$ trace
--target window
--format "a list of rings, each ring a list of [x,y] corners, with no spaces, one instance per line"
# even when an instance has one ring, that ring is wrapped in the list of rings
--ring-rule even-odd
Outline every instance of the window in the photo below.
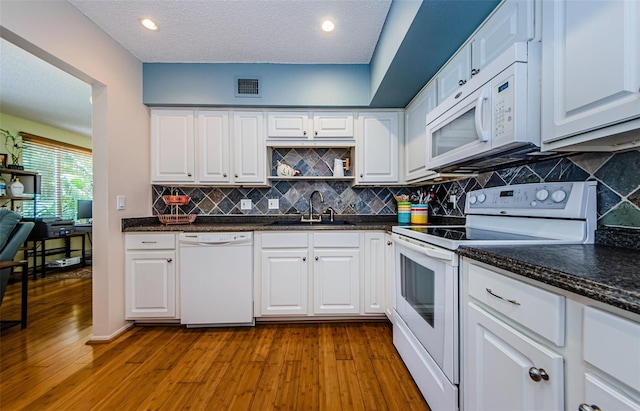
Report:
[[[21,133],[23,140],[23,162],[25,170],[38,172],[41,177],[41,192],[36,197],[36,202],[25,201],[23,205],[24,209],[23,215],[27,217],[34,216],[38,217],[55,216],[67,219],[76,219],[77,211],[77,199],[93,199],[93,166],[91,150],[32,135]],[[36,208],[34,213],[34,203]]]

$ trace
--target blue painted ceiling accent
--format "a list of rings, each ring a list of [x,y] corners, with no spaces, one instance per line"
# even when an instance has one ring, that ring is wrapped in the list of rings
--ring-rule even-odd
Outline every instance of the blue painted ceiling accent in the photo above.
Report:
[[[424,0],[385,75],[380,85],[371,97],[370,107],[404,108],[410,101],[456,51],[496,7],[501,0]]]

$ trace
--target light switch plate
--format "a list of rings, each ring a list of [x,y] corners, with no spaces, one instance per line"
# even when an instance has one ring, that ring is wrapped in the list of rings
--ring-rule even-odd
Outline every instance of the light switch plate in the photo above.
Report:
[[[118,195],[117,198],[117,210],[125,210],[126,208],[126,199],[124,195]]]
[[[279,209],[279,199],[269,199],[268,202],[268,208],[271,209]]]
[[[241,210],[250,210],[252,207],[252,203],[251,199],[241,199]]]

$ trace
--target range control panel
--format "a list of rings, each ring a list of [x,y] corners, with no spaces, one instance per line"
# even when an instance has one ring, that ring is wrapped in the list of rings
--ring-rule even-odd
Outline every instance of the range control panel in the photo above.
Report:
[[[559,182],[539,183],[494,187],[477,190],[467,193],[465,213],[471,215],[500,215],[571,218],[584,218],[587,212],[594,212],[596,205],[596,181],[587,181],[585,182]]]
[[[488,208],[511,209],[515,208],[522,209],[560,209],[565,208],[571,193],[574,183],[568,182],[550,183],[529,184],[495,187],[469,192],[467,195],[467,209],[471,210],[476,209]]]

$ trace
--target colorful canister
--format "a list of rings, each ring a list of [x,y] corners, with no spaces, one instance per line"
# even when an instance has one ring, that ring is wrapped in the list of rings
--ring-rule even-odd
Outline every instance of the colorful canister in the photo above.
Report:
[[[399,202],[397,203],[398,207],[398,223],[401,224],[408,224],[410,223],[411,215],[411,203],[409,202]]]
[[[411,219],[411,224],[416,224],[423,225],[427,224],[428,216],[428,204],[412,204],[410,209]]]

